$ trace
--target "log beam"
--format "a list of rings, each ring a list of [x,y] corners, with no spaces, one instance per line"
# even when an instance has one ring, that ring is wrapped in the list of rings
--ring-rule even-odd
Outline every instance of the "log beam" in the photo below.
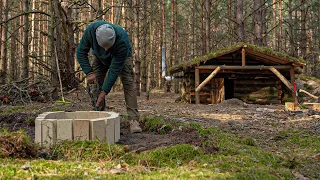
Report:
[[[292,67],[290,70],[290,79],[292,84],[294,84],[295,80],[295,75],[294,70]],[[292,91],[292,96],[294,99],[295,105],[298,105],[298,101],[296,89],[294,87],[294,91]]]
[[[269,69],[271,71],[286,85],[291,91],[295,91],[293,89],[293,85],[281,74],[278,70],[271,66]]]
[[[242,66],[246,66],[246,55],[245,48],[242,48]]]
[[[286,65],[269,66],[260,65],[254,66],[228,66],[222,65],[218,66],[214,65],[205,65],[203,66],[199,66],[195,68],[198,69],[205,69],[209,70],[216,69],[218,67],[220,67],[221,70],[268,70],[272,67],[276,69],[290,69],[294,66]]]
[[[198,92],[202,89],[201,88],[207,84],[220,70],[221,69],[219,65],[204,81],[198,86],[197,86],[195,91]],[[198,70],[199,72],[199,69],[196,69],[196,72]]]
[[[199,86],[200,82],[200,74],[199,69],[195,69],[195,88],[197,88]],[[195,98],[196,104],[200,104],[200,99],[199,92],[197,91],[195,91]]]

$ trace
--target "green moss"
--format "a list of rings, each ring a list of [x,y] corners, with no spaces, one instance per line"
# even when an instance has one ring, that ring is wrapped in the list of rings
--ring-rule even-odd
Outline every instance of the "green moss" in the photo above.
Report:
[[[200,129],[201,127],[202,126],[198,123],[194,122],[190,122],[189,125],[191,128]]]
[[[290,61],[293,62],[300,62],[305,63],[305,60],[301,59],[302,58],[297,58],[289,56],[289,55],[278,52],[266,47],[262,47],[255,45],[242,42],[240,42],[235,44],[218,50],[213,52],[209,52],[209,53],[203,56],[199,57],[197,57],[188,61],[182,63],[176,66],[172,67],[171,66],[168,70],[170,74],[175,73],[175,72],[180,70],[185,69],[188,67],[196,65],[207,60],[209,60],[219,56],[226,52],[235,50],[244,46],[245,45],[254,51],[264,53],[273,55],[277,56],[281,58],[285,58]]]
[[[161,134],[163,134],[167,133],[173,129],[173,126],[171,124],[167,123],[166,123],[159,117],[145,117],[145,119],[143,121],[145,122],[144,126],[144,130],[146,131],[157,132]]]
[[[306,83],[304,83],[303,86],[308,90],[313,90],[314,89],[313,86]]]
[[[256,142],[255,141],[252,137],[248,137],[242,140],[243,144],[250,146],[256,146]]]
[[[304,75],[302,74],[298,76],[298,78],[305,81],[312,80],[318,83],[320,83],[320,79],[316,77]]]
[[[51,155],[46,158],[53,159],[63,159],[77,161],[75,160],[89,161],[87,160],[94,161],[98,161],[101,159],[110,160],[117,159],[119,158],[125,154],[125,149],[122,145],[109,144],[98,141],[64,141],[61,143],[53,145],[50,149],[50,154]]]
[[[247,99],[248,101],[255,102],[256,100],[256,98],[254,97],[250,97],[250,95]]]
[[[200,148],[196,148],[191,145],[184,144],[180,145],[177,145],[169,147],[155,149],[151,151],[142,152],[139,157],[143,161],[147,161],[149,165],[149,166],[164,167],[168,167],[166,166],[173,167],[180,166],[193,160],[198,156],[202,154],[204,154],[203,153]]]
[[[3,114],[8,114],[6,115],[10,114],[20,112],[25,109],[25,106],[12,106],[8,107],[8,108],[4,110]]]
[[[197,147],[189,144],[183,144],[166,147],[162,147],[146,151],[140,153],[130,152],[122,145],[112,144],[108,144],[97,141],[67,141],[57,144],[46,150],[47,154],[47,160],[34,158],[30,159],[22,159],[0,158],[0,179],[95,179],[295,179],[292,173],[297,171],[309,178],[316,179],[319,171],[318,162],[313,156],[320,153],[320,140],[317,134],[310,131],[294,131],[290,130],[282,131],[275,135],[268,143],[272,151],[259,147],[253,137],[240,138],[233,134],[217,128],[202,128],[196,123],[190,123],[185,126],[197,128],[199,135],[206,139],[207,143],[212,143],[219,148],[219,152],[212,154],[205,154],[201,147]],[[168,124],[168,121],[160,118],[147,118],[146,121],[153,125]],[[115,168],[119,163],[127,169],[124,172],[116,175],[110,173],[110,170]],[[11,133],[3,130],[0,135]],[[17,136],[11,136],[18,140]]]

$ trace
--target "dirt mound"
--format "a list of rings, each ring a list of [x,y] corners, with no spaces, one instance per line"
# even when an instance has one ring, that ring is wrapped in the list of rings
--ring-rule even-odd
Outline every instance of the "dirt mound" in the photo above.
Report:
[[[230,99],[225,100],[218,104],[218,105],[223,106],[232,106],[234,107],[239,106],[243,106],[244,104],[244,102],[238,99],[234,98]]]

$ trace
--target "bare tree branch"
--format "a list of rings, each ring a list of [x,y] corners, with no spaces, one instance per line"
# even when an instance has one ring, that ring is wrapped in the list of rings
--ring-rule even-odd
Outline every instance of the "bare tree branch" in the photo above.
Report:
[[[33,14],[38,13],[39,14],[43,14],[50,17],[50,14],[49,14],[45,12],[36,10],[37,11],[32,11],[24,12],[13,17],[12,17],[9,19],[5,21],[0,22],[0,25],[5,24],[11,21],[12,20],[13,20],[21,16],[23,16],[29,14]]]

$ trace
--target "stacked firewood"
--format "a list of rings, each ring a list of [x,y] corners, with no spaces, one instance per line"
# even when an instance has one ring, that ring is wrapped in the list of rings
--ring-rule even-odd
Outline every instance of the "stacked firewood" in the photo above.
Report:
[[[18,81],[13,81],[9,83],[2,85],[0,85],[0,105],[3,104],[24,104],[31,103],[35,101],[40,102],[46,102],[51,101],[59,97],[58,96],[59,89],[51,86],[50,81],[45,79],[44,78],[35,80],[31,80],[31,78],[27,78],[29,79],[25,79]]]

